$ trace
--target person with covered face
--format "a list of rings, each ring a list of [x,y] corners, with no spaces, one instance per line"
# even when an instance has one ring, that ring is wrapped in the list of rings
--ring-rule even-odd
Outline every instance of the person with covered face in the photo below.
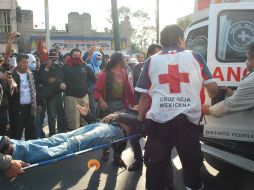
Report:
[[[97,76],[101,70],[100,68],[102,64],[102,54],[100,52],[96,51],[92,54],[92,56],[90,61],[87,65],[94,73]],[[89,104],[90,110],[92,113],[92,114],[96,115],[96,103],[93,96],[93,91],[95,83],[89,80],[88,83],[88,88],[89,100]]]
[[[75,48],[70,53],[70,57],[66,58],[66,63],[63,67],[63,81],[60,85],[61,91],[62,89],[65,94],[64,100],[65,102],[65,111],[68,124],[68,130],[72,130],[77,129],[81,126],[80,119],[80,114],[77,110],[76,107],[78,104],[83,105],[86,103],[89,104],[88,91],[88,81],[94,82],[98,79],[97,78],[95,74],[91,68],[87,66],[87,65],[83,60],[81,56],[81,52],[79,49]]]

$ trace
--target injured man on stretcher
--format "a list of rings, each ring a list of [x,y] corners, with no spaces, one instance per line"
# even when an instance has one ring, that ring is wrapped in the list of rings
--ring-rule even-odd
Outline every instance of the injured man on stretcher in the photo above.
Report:
[[[129,135],[140,132],[139,128],[141,125],[137,118],[137,116],[133,114],[123,113],[114,113],[109,115],[105,117],[100,121],[91,115],[87,104],[83,107],[77,105],[77,108],[84,117],[89,124],[76,130],[70,131],[71,132],[57,134],[48,138],[39,139],[33,140],[23,141],[11,139],[5,136],[1,137],[0,144],[0,151],[2,155],[11,155],[13,160],[21,160],[30,164],[52,159],[83,150],[96,146],[104,144],[113,142],[122,138]],[[117,158],[114,158],[114,162],[121,167],[126,167],[120,156],[126,146],[126,142],[119,141],[121,142],[113,143],[113,148],[115,152]]]

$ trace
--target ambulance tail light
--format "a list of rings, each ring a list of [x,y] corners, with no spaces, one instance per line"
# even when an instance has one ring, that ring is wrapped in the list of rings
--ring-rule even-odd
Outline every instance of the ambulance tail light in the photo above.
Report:
[[[211,2],[211,0],[198,0],[198,2],[197,7],[199,11],[203,9],[205,9],[209,8],[209,6]]]

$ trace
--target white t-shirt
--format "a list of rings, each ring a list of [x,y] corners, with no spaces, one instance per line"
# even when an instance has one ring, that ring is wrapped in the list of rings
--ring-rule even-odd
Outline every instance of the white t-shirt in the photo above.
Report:
[[[29,84],[27,73],[21,74],[22,73],[18,73],[20,77],[20,103],[21,105],[30,104],[31,102],[31,94]]]

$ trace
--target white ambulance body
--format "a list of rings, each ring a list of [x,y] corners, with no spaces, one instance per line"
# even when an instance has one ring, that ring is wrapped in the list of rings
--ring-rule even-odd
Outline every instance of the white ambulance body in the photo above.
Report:
[[[246,46],[252,41],[254,41],[254,0],[196,0],[195,7],[195,11],[193,17],[194,23],[189,26],[185,33],[186,43],[188,48],[201,53],[204,56],[211,71],[218,84],[221,88],[228,86],[236,89],[240,81],[247,72],[245,62]],[[221,118],[215,118],[211,116],[206,116],[206,122],[203,134],[205,143],[202,147],[203,151],[235,165],[248,170],[254,173],[254,107],[253,109],[227,115]],[[211,100],[206,97],[206,103],[215,103],[223,99],[215,100]]]

